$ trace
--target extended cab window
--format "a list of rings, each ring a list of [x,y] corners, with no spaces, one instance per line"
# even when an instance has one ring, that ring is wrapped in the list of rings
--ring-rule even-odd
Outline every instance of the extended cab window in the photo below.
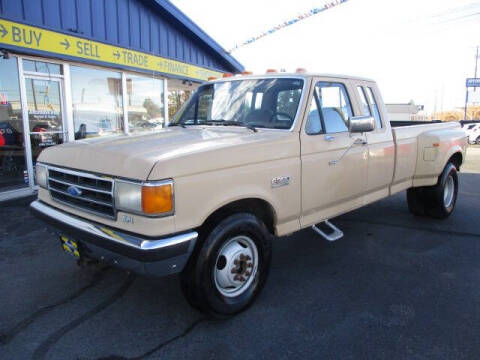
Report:
[[[359,86],[357,86],[357,90],[360,101],[362,115],[367,116],[371,116],[371,112],[370,109],[363,87]]]
[[[369,87],[366,89],[370,105],[373,110],[375,120],[377,129],[383,128],[381,118],[378,108],[376,100],[371,87]]]
[[[281,129],[290,129],[293,125],[303,89],[304,83],[303,79],[278,78],[267,78],[263,79],[255,79],[235,80],[212,83],[201,86],[190,99],[182,110],[178,112],[170,126],[174,126],[178,124],[190,125],[225,125],[250,126],[262,128]]]
[[[316,84],[315,91],[315,96],[317,97],[320,108],[320,113],[327,133],[335,133],[348,131],[349,120],[352,116],[352,110],[345,86],[341,83],[327,82],[320,82]]]

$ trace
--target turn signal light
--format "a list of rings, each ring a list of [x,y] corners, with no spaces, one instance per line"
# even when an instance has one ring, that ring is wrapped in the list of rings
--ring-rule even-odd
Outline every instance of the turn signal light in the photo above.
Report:
[[[169,183],[164,185],[156,186],[142,186],[142,210],[144,213],[154,215],[154,214],[169,213],[173,211],[173,184]]]

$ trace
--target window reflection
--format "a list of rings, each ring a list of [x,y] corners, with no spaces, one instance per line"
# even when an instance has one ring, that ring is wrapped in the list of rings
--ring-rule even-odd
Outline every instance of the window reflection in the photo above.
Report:
[[[31,79],[33,78],[26,78],[26,89],[30,131],[33,132],[57,131],[62,132],[62,122],[60,85],[58,81]]]
[[[345,86],[341,83],[319,82],[316,86],[315,91],[319,103],[320,109],[327,133],[335,133],[348,131],[348,127],[349,121],[353,114]]]
[[[251,125],[255,127],[260,127],[280,129],[290,129],[294,121],[303,87],[303,80],[284,78],[280,79],[237,80],[201,85],[183,110],[177,113],[171,124],[174,125],[179,123],[188,124],[198,124],[213,125],[217,124],[232,125]]]
[[[16,57],[8,59],[0,59],[0,191],[8,190],[26,186],[26,179],[24,176],[26,168],[24,145],[22,113],[21,108],[19,83],[17,63]]]
[[[49,74],[59,75],[63,74],[61,65],[57,64],[39,61],[24,59],[23,62],[23,70],[27,72],[35,72]]]
[[[380,115],[373,91],[371,87],[367,87],[367,92],[370,104],[372,106],[374,113],[374,117],[376,121],[376,125],[377,129],[383,128],[382,127],[382,123]]]
[[[357,91],[359,95],[359,97],[361,101],[362,113],[362,115],[367,116],[371,116],[371,113],[369,105],[366,98],[364,90],[361,86],[357,86]]]
[[[110,71],[79,67],[80,66],[71,66],[72,105],[75,134],[75,139],[114,134],[123,132],[123,110],[121,78],[121,73]]]
[[[164,115],[164,80],[128,74],[126,79],[127,95],[128,122],[129,132],[150,131],[156,130],[162,128],[165,122]]]
[[[56,80],[26,78],[27,108],[30,132],[32,154],[32,158],[34,163],[44,148],[56,145],[63,143],[63,117],[61,105],[62,100],[60,86],[60,82]]]
[[[192,90],[168,90],[168,107],[169,117],[170,119],[174,118],[174,117],[177,112],[189,98],[191,95],[193,91]],[[170,89],[170,85],[169,88]]]

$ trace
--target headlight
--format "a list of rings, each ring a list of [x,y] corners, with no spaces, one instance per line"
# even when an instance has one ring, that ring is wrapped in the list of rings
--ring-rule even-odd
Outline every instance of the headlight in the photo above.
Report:
[[[115,204],[117,209],[135,213],[153,216],[168,215],[172,214],[174,209],[173,200],[173,180],[168,180],[156,182],[140,183],[131,182],[120,180],[115,180]]]
[[[47,167],[43,165],[37,163],[35,166],[35,179],[37,184],[41,187],[45,189],[47,189],[48,185],[47,186],[48,180],[48,174]]]

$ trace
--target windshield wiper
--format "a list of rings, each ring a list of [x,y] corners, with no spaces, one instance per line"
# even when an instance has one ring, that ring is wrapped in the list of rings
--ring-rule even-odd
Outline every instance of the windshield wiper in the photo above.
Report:
[[[256,132],[258,131],[253,125],[242,122],[241,122],[230,120],[218,119],[220,120],[209,120],[204,123],[207,125],[215,125],[217,124],[227,126],[238,126],[245,127],[248,129],[253,130],[251,131]]]

